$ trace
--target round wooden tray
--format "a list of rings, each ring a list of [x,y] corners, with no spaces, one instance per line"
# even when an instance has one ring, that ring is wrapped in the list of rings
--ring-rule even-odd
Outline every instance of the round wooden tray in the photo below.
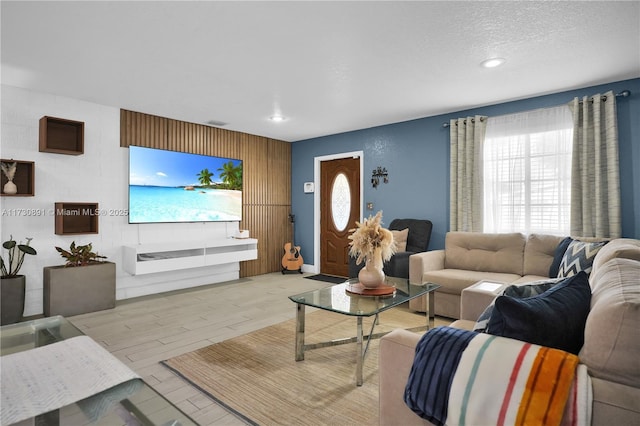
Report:
[[[360,295],[367,296],[390,296],[394,295],[396,291],[396,287],[386,285],[382,285],[376,288],[368,288],[364,287],[361,283],[358,282],[347,285],[346,290],[347,293]]]

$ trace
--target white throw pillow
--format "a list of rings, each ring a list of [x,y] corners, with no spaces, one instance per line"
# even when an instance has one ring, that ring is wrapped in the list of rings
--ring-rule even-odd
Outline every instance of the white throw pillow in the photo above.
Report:
[[[409,229],[407,227],[406,229],[399,231],[395,230],[391,230],[391,231],[393,235],[394,241],[396,244],[396,252],[405,252],[407,243],[408,233]]]

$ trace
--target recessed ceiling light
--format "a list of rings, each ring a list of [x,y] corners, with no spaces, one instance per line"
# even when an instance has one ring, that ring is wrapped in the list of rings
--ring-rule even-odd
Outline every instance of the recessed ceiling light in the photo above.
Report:
[[[280,115],[274,115],[270,117],[270,120],[274,122],[281,122],[285,120],[285,117],[284,117]]]
[[[492,58],[486,60],[481,63],[482,66],[486,68],[493,68],[497,67],[501,65],[505,62],[505,58]]]

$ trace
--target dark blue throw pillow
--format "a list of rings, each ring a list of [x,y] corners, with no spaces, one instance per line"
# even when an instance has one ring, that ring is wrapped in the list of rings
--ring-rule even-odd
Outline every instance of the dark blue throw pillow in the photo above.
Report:
[[[549,277],[554,278],[558,276],[559,268],[565,253],[569,245],[573,240],[571,237],[565,237],[558,245],[555,250],[553,260],[549,270]]]
[[[541,294],[548,290],[559,282],[557,278],[552,280],[538,281],[523,285],[511,285],[505,288],[499,295],[509,296],[520,299],[530,297]],[[480,332],[485,332],[494,308],[495,298],[478,318],[473,328],[473,331]]]
[[[519,299],[507,296],[499,296],[495,301],[495,306],[487,327],[487,333],[563,350],[577,355],[584,343],[584,328],[590,308],[591,291],[586,273],[582,271],[561,281],[550,289],[539,295],[523,299]]]

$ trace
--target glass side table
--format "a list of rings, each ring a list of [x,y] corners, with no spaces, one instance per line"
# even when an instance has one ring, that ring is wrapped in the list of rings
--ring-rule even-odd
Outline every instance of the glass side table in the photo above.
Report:
[[[198,424],[140,379],[136,379],[124,383],[81,401],[18,423],[16,425],[115,425],[148,425],[185,426]],[[59,315],[0,327],[0,356],[26,351],[82,335],[84,334],[67,320]],[[99,419],[87,415],[87,408],[96,397],[112,402],[107,410],[101,410]],[[118,394],[126,394],[125,398],[119,399]],[[126,387],[128,392],[121,392]]]

